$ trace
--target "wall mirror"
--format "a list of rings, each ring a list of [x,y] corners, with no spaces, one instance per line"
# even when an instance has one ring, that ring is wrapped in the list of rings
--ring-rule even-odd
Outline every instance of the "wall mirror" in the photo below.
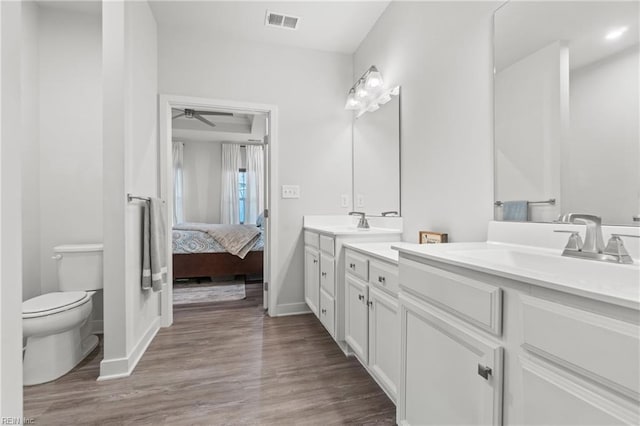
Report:
[[[353,210],[362,211],[371,216],[379,216],[384,212],[394,212],[400,216],[400,93],[376,110],[368,112],[354,119],[353,136]]]
[[[602,217],[605,224],[618,225],[638,225],[640,210],[639,59],[638,31],[639,3],[622,1],[578,2],[512,2],[503,5],[494,13],[495,121],[494,135],[495,175],[495,216],[497,220],[549,222],[557,219],[558,215],[572,212],[595,214]]]

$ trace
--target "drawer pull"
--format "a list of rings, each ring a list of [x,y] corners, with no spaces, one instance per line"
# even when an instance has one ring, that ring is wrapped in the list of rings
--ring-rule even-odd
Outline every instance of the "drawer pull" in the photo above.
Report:
[[[373,301],[367,301],[367,305],[371,308],[373,308]]]
[[[384,283],[383,284],[386,282],[386,278],[383,276],[379,276],[378,278],[378,282],[380,283]]]
[[[327,273],[325,272],[321,272],[322,277],[326,277],[327,275]]]
[[[317,258],[316,260],[315,258],[313,261],[314,264],[317,264],[318,262]]]
[[[326,312],[326,309],[321,309],[321,312],[323,315],[326,314],[327,310]]]
[[[349,267],[351,268],[349,269],[355,269],[355,265],[356,266],[354,263],[350,263]]]
[[[361,294],[358,295],[359,300],[364,300],[364,296]]]
[[[478,364],[478,374],[486,380],[488,380],[490,375],[492,374],[492,369],[489,367]]]

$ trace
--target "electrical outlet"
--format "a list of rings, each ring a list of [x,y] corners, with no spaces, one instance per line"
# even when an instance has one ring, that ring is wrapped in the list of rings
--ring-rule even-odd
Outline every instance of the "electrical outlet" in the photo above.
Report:
[[[356,198],[357,207],[364,207],[364,197],[362,194],[358,194]]]
[[[300,198],[300,187],[297,185],[282,185],[282,198],[285,199],[295,199]]]
[[[349,199],[348,194],[342,194],[341,197],[341,207],[346,208],[350,207],[349,206]]]

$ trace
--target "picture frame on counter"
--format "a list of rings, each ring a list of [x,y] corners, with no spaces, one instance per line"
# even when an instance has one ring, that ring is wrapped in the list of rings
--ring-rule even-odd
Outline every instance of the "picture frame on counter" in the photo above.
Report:
[[[448,233],[441,233],[429,231],[419,231],[419,244],[429,244],[448,243]]]

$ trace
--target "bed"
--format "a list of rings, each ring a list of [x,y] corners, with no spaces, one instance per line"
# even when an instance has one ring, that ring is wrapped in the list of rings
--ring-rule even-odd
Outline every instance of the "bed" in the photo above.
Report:
[[[260,235],[251,249],[243,259],[226,251],[224,247],[208,233],[197,230],[178,229],[174,228],[172,232],[173,274],[173,280],[189,278],[241,275],[263,275],[264,234],[260,228]]]

